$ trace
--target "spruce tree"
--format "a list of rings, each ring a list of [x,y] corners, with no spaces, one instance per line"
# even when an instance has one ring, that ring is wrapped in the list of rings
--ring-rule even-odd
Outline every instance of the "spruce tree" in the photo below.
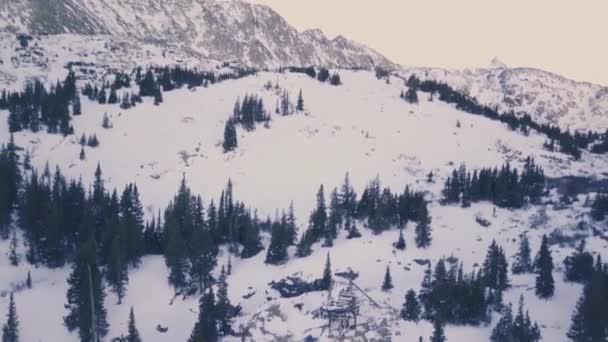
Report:
[[[407,321],[411,321],[418,322],[420,318],[421,314],[421,307],[416,294],[414,290],[410,289],[406,294],[405,299],[401,313],[401,318]]]
[[[321,282],[322,290],[327,290],[330,288],[332,280],[332,273],[331,266],[330,255],[331,254],[327,253],[325,265]]]
[[[515,257],[515,261],[512,267],[512,271],[514,274],[527,273],[533,272],[534,268],[533,262],[531,256],[531,249],[529,243],[529,239],[525,233],[521,235],[520,240],[518,251]]]
[[[72,106],[72,111],[73,115],[77,116],[82,114],[82,109],[80,97],[79,95],[76,95]]]
[[[415,229],[415,238],[416,244],[418,248],[425,248],[430,246],[432,240],[431,235],[431,226],[430,228],[431,219],[425,205],[421,209],[420,217]]]
[[[128,334],[126,338],[126,342],[142,342],[141,338],[137,329],[135,319],[133,307],[132,306],[130,312],[129,316],[128,329]]]
[[[582,240],[577,248],[573,254],[565,258],[564,262],[565,270],[565,277],[567,281],[580,282],[586,281],[590,279],[594,272],[593,257],[590,253],[585,250],[585,240]]]
[[[606,341],[608,338],[608,296],[605,295],[608,288],[608,275],[606,272],[606,266],[598,261],[593,274],[584,287],[583,292],[576,306],[567,335],[572,341]]]
[[[302,111],[304,110],[304,102],[302,94],[302,90],[300,89],[297,101],[296,110],[301,112]]]
[[[198,317],[190,337],[187,342],[216,342],[218,339],[218,333],[217,326],[214,314],[215,312],[215,297],[212,288],[209,288],[201,297],[199,301],[199,312]]]
[[[432,336],[430,336],[430,342],[446,342],[447,340],[444,333],[444,326],[442,322],[441,323],[439,319],[435,319],[433,323],[434,330]]]
[[[28,271],[26,281],[26,285],[30,290],[32,287],[32,282],[31,273],[32,272]]]
[[[96,252],[97,248],[93,239],[89,238],[87,242],[82,245],[77,255],[73,265],[72,272],[68,279],[67,303],[65,306],[68,311],[68,315],[64,317],[64,322],[68,330],[72,331],[78,329],[81,342],[86,342],[93,341],[94,334],[101,338],[107,334],[108,330],[108,324],[106,320],[106,312],[104,304],[105,295],[100,271],[97,266]],[[95,316],[96,322],[92,321]]]
[[[554,268],[553,261],[550,250],[549,251],[548,241],[546,235],[543,236],[540,249],[536,259],[536,270],[537,274],[536,281],[536,294],[541,298],[547,299],[553,296],[555,287],[552,273]]]
[[[393,288],[392,279],[391,275],[390,274],[390,270],[389,266],[387,266],[382,285],[382,287],[381,287],[383,291],[388,291]]]
[[[111,243],[110,252],[107,269],[107,280],[112,290],[117,296],[118,300],[118,304],[122,304],[122,300],[126,293],[126,289],[128,282],[128,270],[122,248],[120,235],[116,232]]]
[[[284,263],[287,259],[288,255],[287,252],[287,248],[289,244],[286,228],[286,219],[281,222],[276,221],[272,223],[271,234],[271,240],[267,252],[265,263],[270,264],[276,265]]]
[[[19,257],[17,253],[18,240],[17,239],[16,231],[17,230],[13,229],[12,239],[11,240],[10,245],[9,260],[12,266],[18,266],[19,262]]]
[[[396,243],[394,243],[394,247],[399,250],[405,250],[406,246],[406,243],[403,234],[403,228],[400,228],[399,231],[399,237]]]
[[[81,149],[79,157],[80,160],[85,160],[86,158],[84,147],[85,146],[81,146]]]
[[[7,320],[3,327],[2,332],[2,342],[19,342],[19,323],[16,309],[16,305],[14,301],[14,296],[11,291],[7,316]]]
[[[224,152],[228,152],[233,150],[238,146],[236,129],[234,121],[230,118],[226,123],[224,131],[224,139],[222,147],[223,145]]]
[[[232,317],[232,306],[228,297],[228,285],[226,279],[226,275],[224,267],[222,267],[220,276],[218,281],[217,298],[215,306],[214,315],[215,318],[218,322],[218,334],[221,336],[225,336],[229,335],[232,331],[231,323]]]

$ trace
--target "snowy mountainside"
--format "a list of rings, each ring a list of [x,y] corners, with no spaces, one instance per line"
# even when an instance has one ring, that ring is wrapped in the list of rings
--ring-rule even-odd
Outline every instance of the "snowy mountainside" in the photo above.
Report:
[[[608,166],[608,156],[584,152],[580,160],[542,149],[545,138],[533,132],[528,136],[510,130],[503,124],[465,113],[419,92],[420,104],[410,104],[399,98],[403,80],[391,76],[389,84],[367,71],[334,70],[340,73],[343,85],[335,87],[302,74],[262,72],[257,75],[203,87],[165,92],[161,106],[154,106],[149,98],[135,108],[124,110],[115,105],[101,105],[82,97],[83,114],[73,118],[75,135],[65,136],[23,131],[14,134],[17,145],[30,152],[34,168],[59,165],[67,176],[91,184],[97,163],[101,165],[107,188],[119,188],[136,181],[148,218],[166,206],[184,176],[193,191],[202,195],[205,205],[215,199],[230,177],[237,198],[258,208],[261,218],[283,209],[293,200],[300,230],[304,229],[314,202],[314,194],[321,182],[328,189],[340,185],[347,171],[359,195],[368,181],[376,177],[399,193],[408,184],[426,194],[432,219],[433,243],[429,249],[416,249],[412,222],[405,230],[407,246],[405,252],[391,248],[399,233],[395,229],[375,236],[361,226],[363,238],[347,240],[343,231],[331,249],[314,244],[312,256],[296,259],[292,247],[288,263],[276,267],[264,264],[264,252],[245,260],[232,256],[232,274],[228,277],[230,300],[244,307],[234,326],[249,330],[248,341],[279,341],[302,340],[308,335],[331,342],[324,320],[312,319],[312,314],[327,298],[326,292],[316,292],[289,299],[282,298],[267,284],[296,273],[309,280],[320,277],[327,252],[331,254],[334,273],[351,268],[361,274],[356,283],[380,305],[379,309],[363,299],[360,327],[346,336],[355,341],[414,341],[432,334],[429,322],[409,323],[395,317],[395,311],[401,308],[406,290],[419,289],[425,268],[413,260],[430,259],[433,263],[443,256],[454,256],[463,262],[466,270],[474,270],[483,260],[487,247],[494,239],[504,247],[510,262],[517,247],[517,236],[527,230],[534,252],[538,249],[541,234],[587,235],[589,249],[596,252],[606,251],[605,233],[590,220],[584,198],[565,208],[551,205],[529,206],[519,210],[496,209],[490,203],[477,203],[468,208],[439,204],[443,182],[462,161],[471,169],[509,163],[520,168],[527,156],[533,156],[549,177],[578,176],[601,179]],[[167,269],[161,256],[146,256],[140,267],[131,271],[128,293],[120,306],[112,293],[106,297],[111,338],[125,333],[129,307],[135,306],[139,329],[145,342],[186,341],[199,311],[197,298],[192,297],[169,304],[175,292],[166,284]],[[15,293],[25,341],[78,341],[76,334],[69,334],[62,324],[69,266],[59,270],[35,269],[25,263],[15,269],[4,256],[0,261],[0,294],[21,283],[30,269],[35,287]],[[534,296],[534,275],[514,275],[503,300],[516,304],[522,294],[533,318],[540,323],[544,341],[565,341],[572,311],[582,286],[562,281],[561,260],[572,252],[570,245],[552,245],[556,266],[556,296],[547,302]],[[285,89],[295,98],[301,88],[305,103],[305,112],[284,117],[273,113],[268,129],[260,125],[252,133],[238,127],[238,149],[224,154],[221,145],[224,124],[231,114],[235,100],[247,94],[260,95],[270,112]],[[449,341],[487,341],[498,316],[487,326],[446,326]],[[79,136],[96,134],[101,144],[96,148],[85,148],[86,160],[79,159]],[[386,265],[390,265],[395,289],[384,293],[380,288]],[[7,111],[0,111],[0,143],[8,142]],[[215,274],[227,263],[228,252],[223,249]],[[109,116],[113,127],[105,130],[101,125],[104,114]],[[492,224],[484,228],[475,221],[480,215]],[[6,312],[7,296],[0,296],[0,312]],[[165,335],[154,329],[158,323],[169,328]],[[426,174],[435,173],[435,183],[427,183]],[[574,229],[581,221],[590,223],[586,228]],[[0,242],[1,252],[7,251],[8,241]],[[267,81],[280,87],[266,90]],[[547,217],[530,229],[539,216]],[[547,200],[555,201],[558,195],[553,192]]]
[[[63,34],[68,33],[91,36],[105,35],[177,49],[189,55],[202,59],[237,62],[261,68],[291,65],[324,65],[332,67],[358,67],[371,68],[378,65],[394,67],[393,63],[383,56],[369,48],[340,37],[330,40],[318,31],[315,35],[300,33],[269,7],[236,0],[210,0],[146,1],[90,0],[85,1],[63,0],[55,2],[20,0],[0,3],[0,30],[38,34]]]
[[[602,131],[608,129],[608,87],[591,83],[574,81],[552,73],[537,69],[529,68],[509,67],[495,58],[489,68],[467,69],[451,69],[420,67],[404,67],[398,72],[406,77],[414,73],[420,78],[441,81],[474,97],[481,103],[497,108],[502,112],[514,111],[515,113],[524,112],[531,115],[533,119],[541,123],[548,123],[564,129],[589,131],[587,130]]]

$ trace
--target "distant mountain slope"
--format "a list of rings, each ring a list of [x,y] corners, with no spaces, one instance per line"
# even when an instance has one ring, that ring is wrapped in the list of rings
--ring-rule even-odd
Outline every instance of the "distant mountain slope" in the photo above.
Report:
[[[608,128],[608,87],[584,82],[577,82],[555,74],[538,69],[528,68],[510,68],[500,62],[495,60],[490,68],[453,70],[438,68],[412,67],[404,67],[401,72],[402,76],[407,77],[412,74],[416,74],[420,79],[431,79],[445,82],[455,88],[463,91],[476,98],[480,103],[495,106],[501,111],[526,112],[539,122],[557,125],[564,129],[602,131]]]
[[[166,1],[144,0],[55,0],[51,2],[39,0],[0,1],[0,29],[13,32],[29,32],[35,34],[57,34],[68,33],[86,35],[107,35],[170,47],[178,48],[194,56],[221,61],[234,61],[257,67],[275,67],[289,65],[321,65],[346,68],[357,67],[370,68],[378,65],[394,67],[393,63],[372,49],[341,37],[331,40],[318,30],[300,33],[269,7],[236,0],[180,0]]]

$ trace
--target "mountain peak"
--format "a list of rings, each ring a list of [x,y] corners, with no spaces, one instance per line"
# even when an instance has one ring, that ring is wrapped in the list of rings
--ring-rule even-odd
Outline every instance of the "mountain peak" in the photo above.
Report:
[[[506,63],[505,63],[497,57],[494,57],[490,62],[490,67],[496,69],[508,69],[508,67]]]
[[[270,7],[238,0],[181,0],[161,2],[154,0],[122,1],[89,0],[85,2],[78,0],[64,0],[53,2],[24,0],[0,1],[0,31],[46,34],[108,35],[126,40],[150,43],[166,48],[183,51],[202,59],[222,61],[236,61],[249,66],[263,68],[291,65],[318,65],[348,68],[355,67],[372,68],[377,65],[394,65],[391,61],[371,49],[343,38],[330,42],[320,29],[299,32]]]

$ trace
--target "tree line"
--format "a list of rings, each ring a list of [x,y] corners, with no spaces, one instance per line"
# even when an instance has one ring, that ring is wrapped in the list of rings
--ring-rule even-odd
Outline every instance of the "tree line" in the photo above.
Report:
[[[421,91],[429,93],[433,96],[438,95],[439,100],[448,103],[455,104],[457,109],[473,114],[482,116],[505,123],[513,130],[519,130],[527,134],[530,129],[534,130],[546,136],[548,140],[545,145],[546,148],[568,154],[579,160],[581,156],[581,149],[586,149],[590,146],[598,146],[590,150],[595,153],[600,153],[604,150],[602,146],[606,146],[606,136],[593,131],[589,131],[585,133],[577,132],[572,133],[567,130],[563,130],[557,126],[546,124],[541,124],[533,120],[530,114],[524,113],[515,113],[512,111],[503,113],[499,113],[497,109],[489,106],[480,104],[477,99],[466,94],[456,90],[445,83],[429,79],[421,81],[415,74],[412,74],[405,83],[407,87],[413,91]]]
[[[485,168],[469,172],[463,163],[458,169],[454,169],[451,176],[446,179],[442,193],[444,203],[462,203],[462,207],[468,207],[472,202],[489,201],[500,207],[515,208],[520,208],[526,203],[538,204],[545,191],[545,178],[543,169],[535,163],[534,158],[528,157],[525,161],[522,172],[506,163],[500,168]]]
[[[69,72],[65,79],[56,83],[47,89],[41,81],[37,80],[26,84],[23,91],[17,92],[10,92],[4,89],[0,97],[0,109],[9,109],[8,124],[10,133],[26,130],[37,132],[46,127],[47,133],[60,133],[65,135],[73,134],[74,130],[71,124],[71,115],[81,115],[80,100],[76,85],[76,79],[73,72]]]

